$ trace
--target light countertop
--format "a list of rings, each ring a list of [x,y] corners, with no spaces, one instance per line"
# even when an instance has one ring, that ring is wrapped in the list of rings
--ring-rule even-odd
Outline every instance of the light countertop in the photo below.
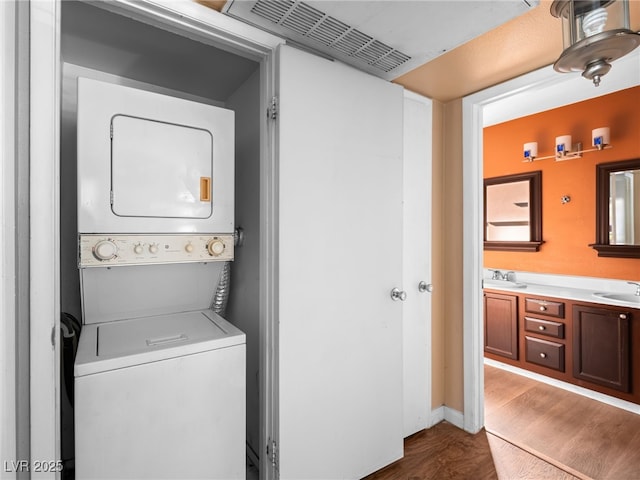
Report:
[[[640,303],[636,304],[593,295],[597,293],[618,293],[633,294],[636,287],[623,280],[602,279],[590,277],[578,277],[521,272],[510,273],[510,279],[514,279],[517,284],[525,284],[523,288],[517,288],[502,286],[490,285],[492,273],[490,270],[485,270],[483,281],[483,288],[517,294],[535,295],[563,299],[629,308],[640,309]],[[504,274],[507,270],[499,270]],[[638,281],[634,279],[630,281]]]

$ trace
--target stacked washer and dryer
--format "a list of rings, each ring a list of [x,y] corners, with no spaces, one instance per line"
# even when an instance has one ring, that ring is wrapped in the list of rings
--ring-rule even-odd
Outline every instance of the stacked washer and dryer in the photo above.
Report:
[[[245,477],[245,334],[210,309],[226,262],[234,259],[234,114],[231,110],[81,77],[78,81],[78,237],[83,323],[75,364],[75,478],[146,479],[237,479]]]

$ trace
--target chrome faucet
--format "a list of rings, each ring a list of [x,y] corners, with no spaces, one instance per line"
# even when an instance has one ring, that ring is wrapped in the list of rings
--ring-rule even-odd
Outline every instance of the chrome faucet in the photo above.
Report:
[[[636,290],[635,295],[640,296],[640,283],[636,282],[633,282],[629,281],[626,283],[637,286],[636,287]]]
[[[509,281],[509,275],[515,275],[515,272],[511,271],[504,273],[503,273],[499,270],[495,270],[489,269],[489,271],[493,272],[492,277],[493,280],[500,280]]]

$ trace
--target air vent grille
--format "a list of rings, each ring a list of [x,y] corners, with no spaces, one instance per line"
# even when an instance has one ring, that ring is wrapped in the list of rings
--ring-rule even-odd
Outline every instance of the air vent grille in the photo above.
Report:
[[[273,22],[278,23],[294,5],[294,1],[279,0],[277,1],[258,1],[251,10],[253,13]]]
[[[303,2],[295,0],[258,0],[251,9],[252,13],[308,39],[308,41],[321,43],[326,49],[333,50],[384,72],[389,72],[408,61],[411,57],[338,20],[315,8]]]
[[[312,30],[308,33],[308,37],[316,40],[327,46],[331,45],[335,42],[348,31],[350,27],[346,24],[328,16],[323,19],[322,24],[323,28],[320,28]]]
[[[289,15],[285,16],[282,22],[282,25],[291,29],[302,35],[306,35],[315,25],[323,19],[324,14],[316,9],[305,4],[296,4],[295,8],[291,9]]]

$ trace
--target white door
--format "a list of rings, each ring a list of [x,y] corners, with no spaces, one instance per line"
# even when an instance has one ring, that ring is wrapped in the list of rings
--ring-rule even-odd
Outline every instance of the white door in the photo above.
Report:
[[[402,161],[403,88],[340,64],[285,46],[279,53],[279,110],[277,122],[279,157],[279,242],[278,383],[279,421],[278,460],[280,479],[357,479],[403,456],[402,381],[402,302],[392,300],[390,293],[394,286],[402,290]]]
[[[403,167],[404,173],[403,196],[403,284],[407,294],[403,307],[403,347],[404,437],[428,427],[431,409],[431,242],[432,105],[431,100],[405,91],[404,110],[404,138]]]

